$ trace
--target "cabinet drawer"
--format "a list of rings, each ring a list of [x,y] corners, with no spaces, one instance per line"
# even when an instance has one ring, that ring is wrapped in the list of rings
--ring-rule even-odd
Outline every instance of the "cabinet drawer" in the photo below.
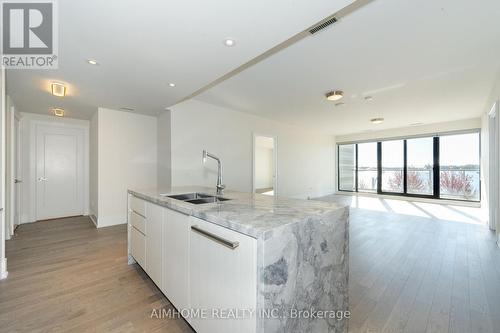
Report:
[[[142,217],[146,217],[146,208],[145,201],[134,196],[130,196],[130,209],[134,211],[138,214],[144,216]]]
[[[146,254],[145,245],[145,235],[143,234],[134,227],[130,225],[130,248],[131,254],[137,262],[141,267],[145,268],[145,258]]]
[[[144,234],[146,234],[146,221],[144,217],[138,214],[134,211],[133,210],[129,212],[130,223],[131,225]]]

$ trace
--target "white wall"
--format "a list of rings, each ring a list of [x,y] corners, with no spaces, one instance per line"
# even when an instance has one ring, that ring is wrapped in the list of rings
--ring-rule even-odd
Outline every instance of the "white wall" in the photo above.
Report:
[[[89,198],[89,125],[89,121],[76,119],[55,117],[55,116],[21,112],[20,128],[21,132],[21,153],[22,175],[21,191],[22,195],[21,204],[21,223],[36,222],[36,148],[36,139],[35,124],[40,123],[56,126],[75,128],[82,128],[84,131],[84,173],[84,214],[88,214]]]
[[[482,195],[488,205],[488,210],[492,205],[496,205],[497,209],[500,205],[500,201],[492,202],[490,200],[489,189],[489,174],[494,171],[489,169],[489,165],[488,160],[489,150],[494,148],[489,145],[488,135],[490,134],[489,127],[489,123],[488,114],[495,103],[500,100],[500,69],[497,73],[497,79],[493,86],[488,99],[487,100],[484,107],[482,121],[482,132],[483,134],[481,138],[482,142],[482,160],[484,173],[483,176],[483,188]],[[499,246],[500,244],[500,220],[498,221],[493,221],[489,227],[496,230]],[[499,193],[500,189],[497,188],[497,198],[500,198]],[[497,115],[497,122],[500,118],[500,115]],[[497,150],[500,142],[497,142]],[[499,167],[497,165],[497,173]]]
[[[0,138],[0,176],[0,208],[5,209],[5,165],[6,167],[5,158],[5,113],[6,103],[5,70],[1,65],[0,68]],[[7,260],[5,256],[5,212],[1,210],[0,215],[0,279],[6,278],[8,274],[7,269]]]
[[[171,186],[171,112],[168,110],[159,114],[157,119],[158,153],[158,187],[166,189]]]
[[[98,114],[97,110],[92,116],[90,121],[89,132],[89,176],[90,180],[89,185],[89,215],[96,226],[97,226],[98,206],[98,138],[99,140],[98,131]]]
[[[228,189],[252,192],[252,179],[253,133],[264,134],[277,137],[278,195],[301,198],[314,197],[334,193],[334,149],[331,136],[323,135],[263,118],[194,100],[190,100],[171,107],[172,147],[172,186],[193,185],[201,185],[215,187],[216,181],[217,165],[209,160],[206,165],[202,165],[202,150],[205,149],[221,158],[224,169],[224,181]]]
[[[256,189],[269,188],[273,188],[273,150],[265,147],[256,147],[255,150],[255,185]]]
[[[98,158],[97,175],[92,176],[97,178],[97,197],[98,207],[96,211],[98,228],[127,222],[127,188],[155,188],[157,184],[157,118],[128,112],[99,108],[97,116],[97,154]]]
[[[470,119],[455,121],[423,125],[419,126],[405,127],[379,131],[374,131],[340,136],[336,136],[335,139],[337,143],[352,142],[388,138],[393,138],[413,136],[424,135],[431,135],[439,133],[449,132],[473,129],[480,129],[482,125],[481,118]]]

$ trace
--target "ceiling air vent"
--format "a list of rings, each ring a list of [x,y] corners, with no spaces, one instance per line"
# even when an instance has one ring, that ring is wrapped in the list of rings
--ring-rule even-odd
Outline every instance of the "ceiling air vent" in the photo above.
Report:
[[[309,30],[309,32],[310,34],[314,34],[337,22],[337,19],[334,17],[332,17],[328,19],[315,26]]]

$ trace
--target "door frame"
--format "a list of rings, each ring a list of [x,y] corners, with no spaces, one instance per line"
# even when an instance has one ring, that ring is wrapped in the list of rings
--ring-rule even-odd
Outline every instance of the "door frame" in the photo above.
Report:
[[[488,153],[489,173],[488,178],[489,213],[488,225],[491,230],[496,230],[498,226],[499,215],[500,213],[499,209],[500,199],[499,187],[500,177],[499,167],[500,161],[500,148],[498,145],[500,125],[499,102],[496,100],[488,114]]]
[[[274,196],[278,196],[278,160],[277,156],[278,146],[278,137],[275,135],[264,134],[256,132],[253,132],[252,135],[252,193],[255,193],[256,187],[255,185],[256,177],[255,173],[256,171],[255,163],[256,164],[255,154],[256,148],[256,137],[265,137],[273,139],[273,169],[274,167],[273,174],[274,175],[273,182],[273,186]]]
[[[21,224],[22,216],[22,209],[23,187],[23,183],[22,174],[23,170],[22,159],[22,141],[21,118],[14,112],[14,128],[13,132],[14,138],[14,143],[15,143],[13,156],[14,162],[14,183],[15,195],[14,200],[13,223],[14,229]],[[16,179],[21,181],[16,186]],[[17,222],[16,219],[16,210],[17,212]]]
[[[8,197],[7,201],[9,206],[9,213],[6,215],[9,233],[8,240],[14,234],[15,226],[20,224],[20,215],[17,225],[16,222],[16,205],[21,205],[22,196],[20,195],[21,189],[21,185],[16,185],[15,183],[15,179],[20,176],[19,170],[21,158],[21,146],[20,141],[21,137],[20,132],[21,128],[20,123],[20,118],[16,111],[15,106],[11,105],[10,106],[7,111],[9,113],[7,117],[9,123],[5,125],[10,127],[8,132],[9,137],[6,142],[9,146],[8,155],[6,159],[7,164],[6,171],[6,182],[8,182],[6,196]],[[19,188],[16,192],[16,186]],[[16,161],[16,153],[18,154]],[[19,210],[19,215],[22,213]]]
[[[89,209],[89,122],[81,120],[71,119],[61,119],[50,116],[28,115],[23,113],[22,121],[26,121],[29,134],[27,142],[23,143],[24,156],[28,161],[23,161],[24,168],[23,173],[23,177],[25,180],[25,198],[27,193],[27,199],[29,202],[26,220],[21,219],[21,223],[37,222],[37,193],[36,186],[37,158],[36,154],[37,148],[37,127],[41,125],[58,128],[71,129],[78,129],[83,130],[83,193],[83,215],[88,215]]]

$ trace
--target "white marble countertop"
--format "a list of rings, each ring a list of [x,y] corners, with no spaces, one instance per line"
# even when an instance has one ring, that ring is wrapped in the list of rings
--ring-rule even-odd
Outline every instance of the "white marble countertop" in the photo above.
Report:
[[[223,197],[231,200],[222,202],[197,205],[166,197],[165,195],[197,192],[215,195],[215,189],[197,186],[144,189],[129,189],[128,192],[135,196],[151,202],[228,228],[256,238],[265,238],[266,233],[287,225],[303,222],[314,217],[319,217],[340,209],[346,209],[344,205],[311,200],[304,200],[270,196],[225,190]]]

